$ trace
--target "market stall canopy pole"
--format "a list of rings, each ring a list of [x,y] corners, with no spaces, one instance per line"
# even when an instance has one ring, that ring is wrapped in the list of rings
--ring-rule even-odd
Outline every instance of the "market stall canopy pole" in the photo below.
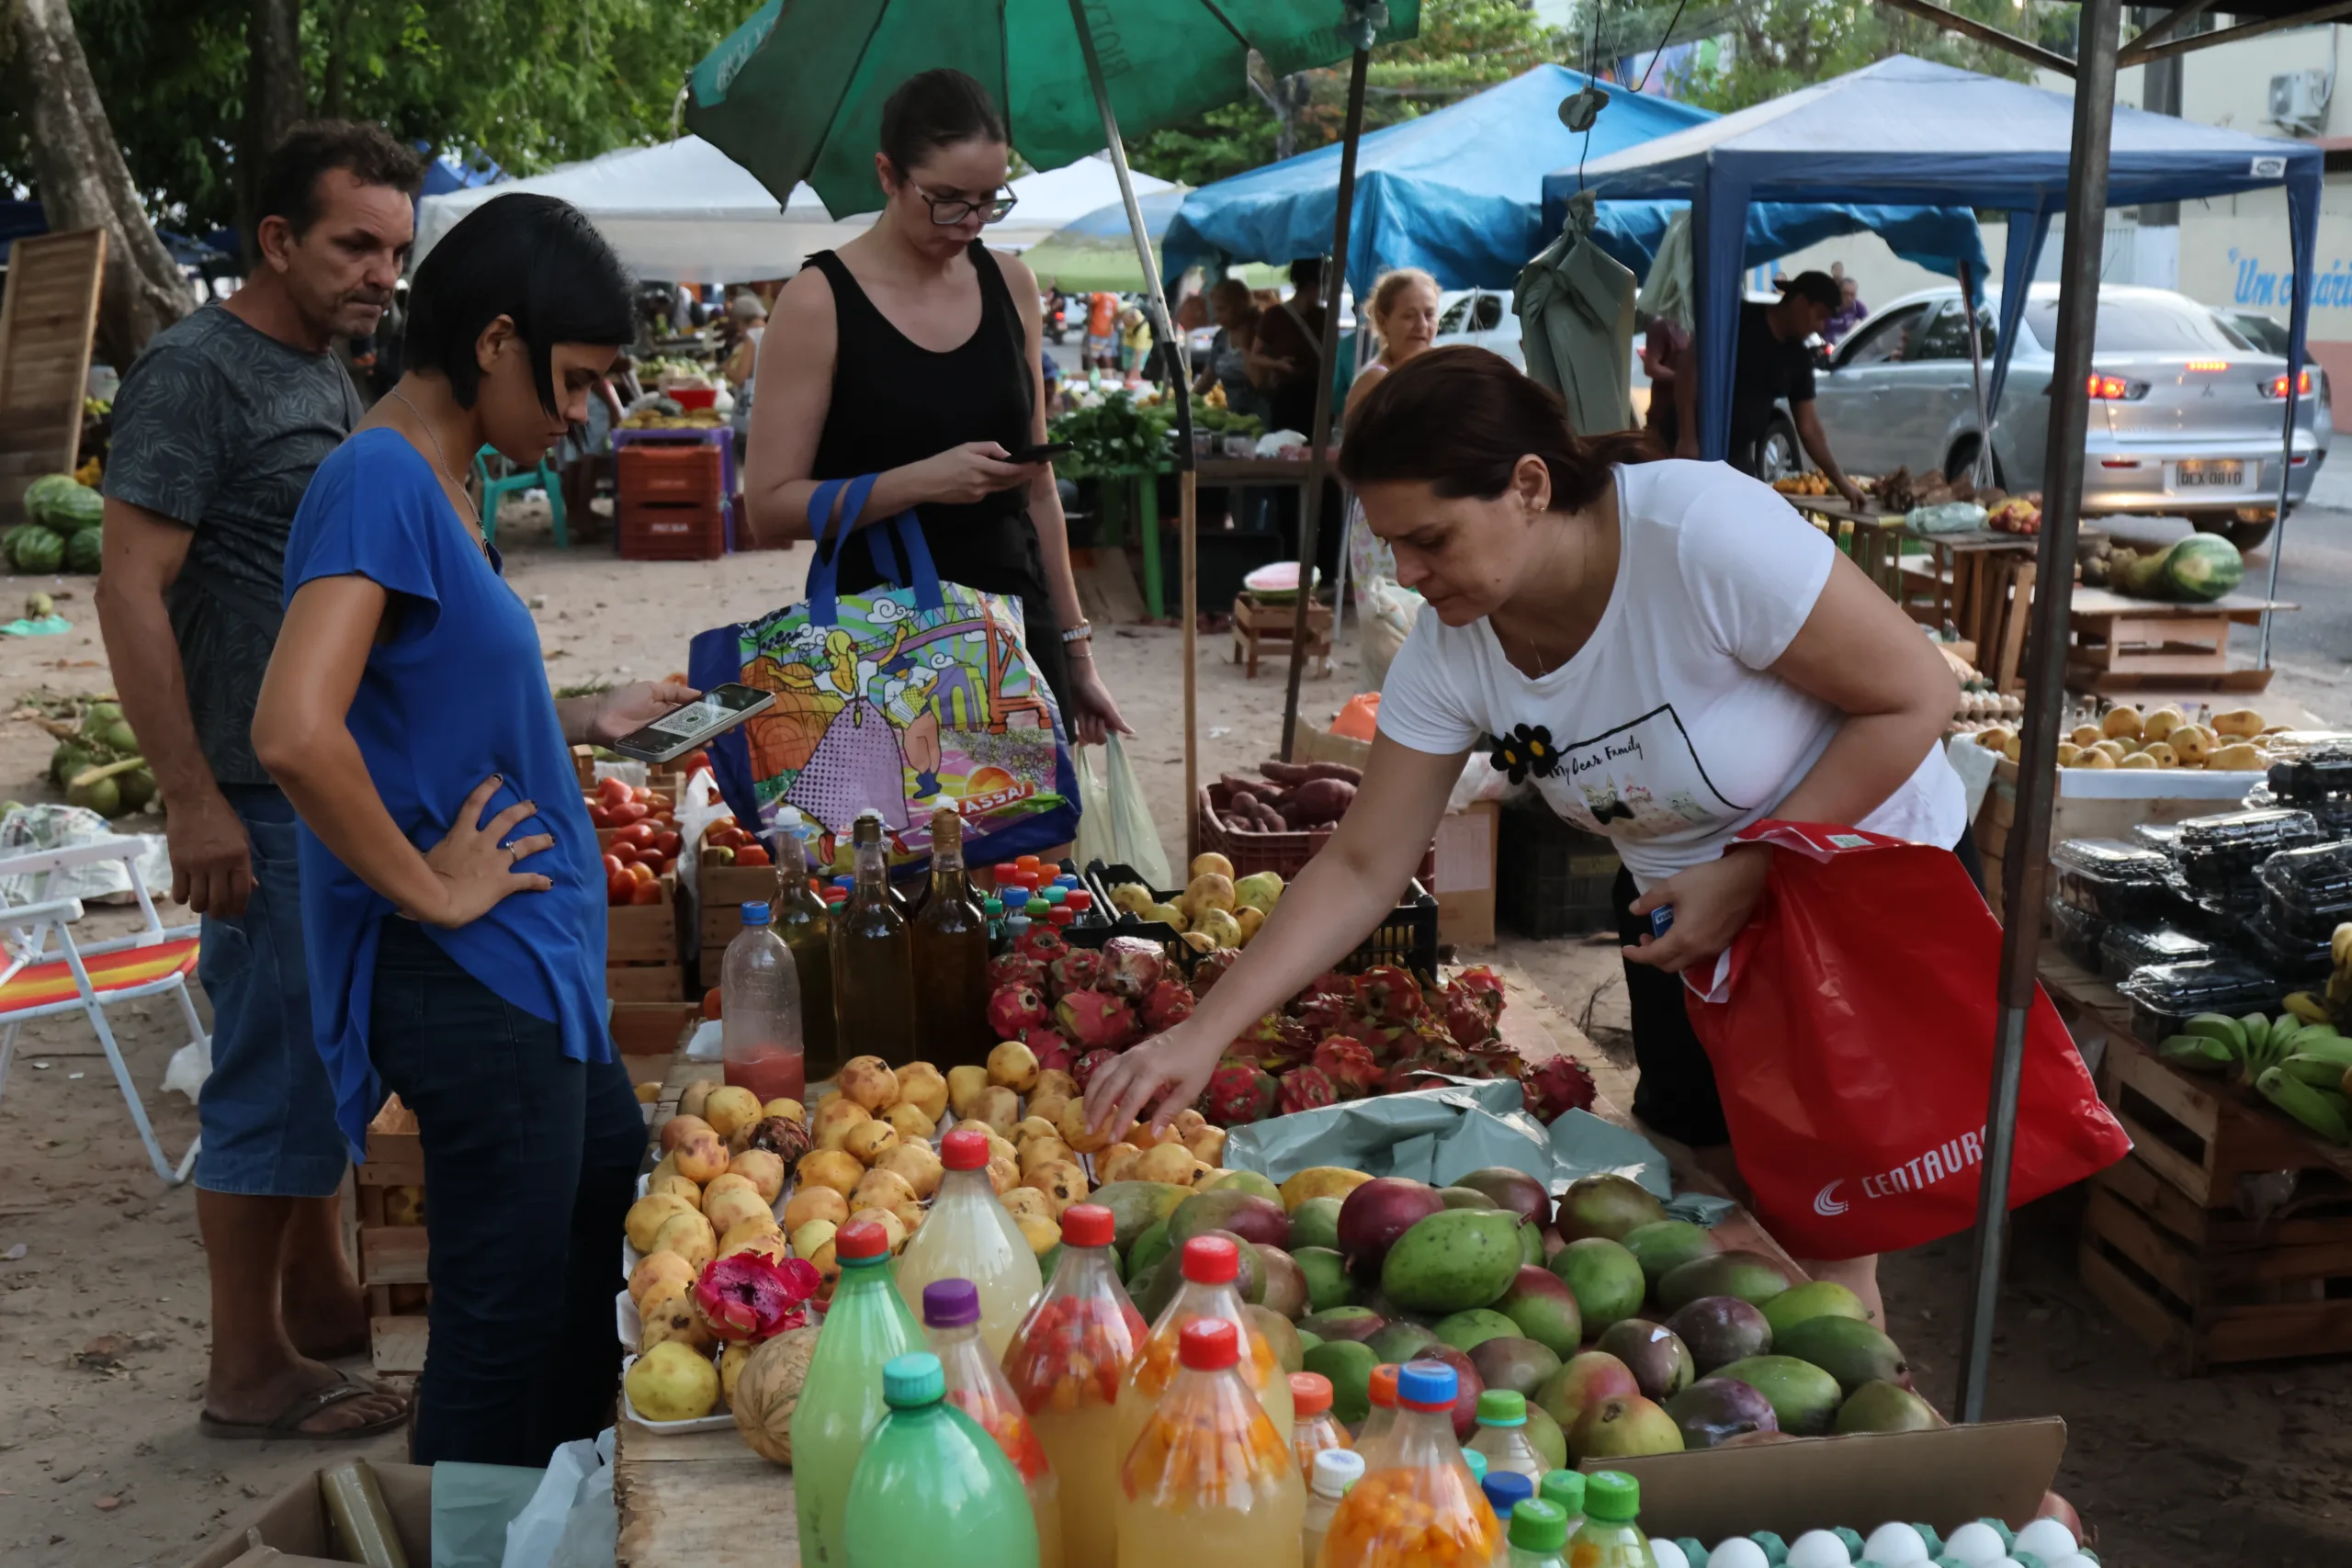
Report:
[[[2289,200],[2290,251],[2296,263],[2289,274],[2291,288],[2285,387],[2282,413],[2282,455],[2272,534],[2268,541],[2267,581],[2259,625],[2258,669],[2270,669],[2274,609],[2289,511],[2288,490],[2292,469],[2299,397],[2306,356],[2308,321],[2314,290],[2312,259],[2315,255],[2320,175],[2305,169],[2290,172],[2289,187],[2291,193],[2300,186],[2307,192],[2304,200]]]
[[[2098,314],[2120,0],[2084,0],[2073,118],[2073,176],[2069,186],[2049,421],[2043,514],[2028,645],[2028,686],[2005,895],[2007,911],[1999,974],[1995,1070],[1988,1105],[1973,1274],[1960,1379],[1960,1421],[1981,1421],[1992,1356],[2007,1223],[2021,1074],[2028,1022],[2039,994],[2037,974],[2049,835],[2058,777],[2056,752],[2064,692],[2072,574],[2079,517],[2094,327]]]

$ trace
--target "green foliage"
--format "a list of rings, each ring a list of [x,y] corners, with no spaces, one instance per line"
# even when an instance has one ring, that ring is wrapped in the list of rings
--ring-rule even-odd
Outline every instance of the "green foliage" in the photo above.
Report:
[[[1740,109],[1852,71],[1897,52],[2018,81],[2030,76],[2030,67],[2013,54],[1942,30],[1926,20],[1867,0],[1748,0],[1724,14],[1723,27],[1732,41],[1715,75],[1688,79],[1677,85],[1684,99],[1722,113]],[[2073,54],[2073,6],[2020,9],[2012,0],[1943,0],[1949,8],[1965,17],[1992,24],[2065,54]]]
[[[1049,423],[1049,440],[1071,443],[1073,451],[1057,463],[1057,471],[1071,479],[1095,474],[1157,470],[1167,466],[1172,412],[1161,403],[1140,404],[1124,390],[1102,395],[1100,400],[1056,416]]]

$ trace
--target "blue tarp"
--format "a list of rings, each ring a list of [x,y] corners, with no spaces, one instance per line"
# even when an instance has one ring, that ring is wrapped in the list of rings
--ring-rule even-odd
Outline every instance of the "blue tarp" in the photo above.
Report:
[[[1582,181],[1609,197],[1691,201],[1702,371],[1701,447],[1710,458],[1725,456],[1733,387],[1730,376],[1747,231],[1755,203],[1949,203],[2010,212],[1998,346],[1987,387],[1987,407],[1996,407],[2050,218],[2064,208],[2073,154],[2073,99],[2059,94],[1899,54],[1838,78],[1586,164]],[[2324,163],[2322,150],[2120,107],[2112,122],[2108,196],[2110,207],[2207,197],[2284,184],[2287,192],[2294,272],[2290,330],[2290,378],[2302,362]],[[1545,190],[1576,188],[1572,167],[1548,177]]]
[[[1458,103],[1362,138],[1347,276],[1360,300],[1381,271],[1404,265],[1424,267],[1445,288],[1510,288],[1521,268],[1556,234],[1579,157],[1595,159],[1704,126],[1716,118],[1704,109],[1605,82],[1594,83],[1610,99],[1589,136],[1567,130],[1556,113],[1562,100],[1588,85],[1588,77],[1559,66],[1546,64]],[[1328,252],[1332,232],[1340,149],[1333,144],[1187,193],[1163,243],[1166,276],[1208,260],[1279,263]],[[1898,254],[1950,274],[1955,257],[1971,257],[1982,276],[1983,254],[1973,214],[1964,209],[1835,211],[1761,208],[1751,218],[1748,255],[1767,262],[1819,238],[1865,228],[1896,231]],[[1612,200],[1601,208],[1596,236],[1604,249],[1643,273],[1678,202]],[[1566,164],[1566,185],[1555,197],[1545,176]]]

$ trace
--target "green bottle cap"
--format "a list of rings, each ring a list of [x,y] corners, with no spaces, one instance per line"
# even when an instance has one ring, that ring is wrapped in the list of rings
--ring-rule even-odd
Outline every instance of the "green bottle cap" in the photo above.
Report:
[[[1604,1471],[1587,1475],[1583,1510],[1589,1517],[1610,1522],[1630,1522],[1637,1517],[1639,1510],[1639,1486],[1636,1478],[1623,1472]]]
[[[1472,1473],[1474,1480],[1482,1485],[1487,1472],[1487,1461],[1486,1454],[1475,1450],[1464,1450],[1461,1456]]]
[[[1566,1542],[1568,1515],[1565,1509],[1556,1504],[1538,1498],[1521,1501],[1513,1507],[1509,1523],[1509,1544],[1514,1548],[1540,1553],[1558,1553]]]
[[[1561,1469],[1548,1472],[1542,1477],[1538,1491],[1539,1498],[1558,1505],[1568,1517],[1583,1514],[1586,1493],[1586,1477],[1581,1472]]]
[[[1033,920],[1043,918],[1052,907],[1044,897],[1032,894],[1024,908],[1026,912]]]
[[[883,1368],[885,1403],[894,1409],[913,1408],[940,1402],[944,1396],[944,1371],[938,1358],[928,1352],[913,1352],[892,1359]]]
[[[1526,1420],[1525,1400],[1523,1394],[1507,1390],[1487,1390],[1479,1394],[1476,1408],[1476,1420],[1479,1425],[1504,1427],[1524,1427]]]
[[[987,918],[992,920],[1001,919],[1003,913],[1003,901],[993,895],[983,900],[983,908]]]

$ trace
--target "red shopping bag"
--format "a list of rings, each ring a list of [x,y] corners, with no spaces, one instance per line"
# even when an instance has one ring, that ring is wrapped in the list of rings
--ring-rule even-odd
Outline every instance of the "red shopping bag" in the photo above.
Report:
[[[1739,836],[1776,846],[1764,898],[1702,992],[1695,980],[1685,1001],[1714,1070],[1737,1161],[1763,1224],[1795,1256],[1829,1260],[1919,1246],[1972,1225],[1977,1213],[1994,1061],[2001,931],[1956,857],[1947,851],[1849,829],[1763,820]],[[2131,1140],[2100,1100],[2084,1063],[2047,998],[2037,990],[2026,1040],[2010,1199],[2013,1208],[2088,1177],[2128,1153]]]

